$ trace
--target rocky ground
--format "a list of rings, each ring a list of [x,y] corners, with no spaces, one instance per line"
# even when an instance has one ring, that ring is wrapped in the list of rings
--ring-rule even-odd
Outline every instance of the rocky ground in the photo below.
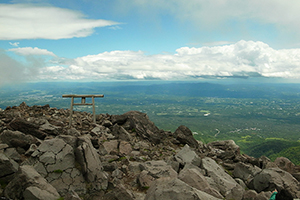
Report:
[[[24,102],[20,106],[8,107],[4,110],[0,110],[0,168],[1,198],[19,200],[55,200],[59,199],[70,200],[88,199],[95,200],[101,199],[110,200],[179,200],[183,199],[190,200],[230,199],[241,200],[268,200],[273,190],[277,189],[280,195],[287,197],[300,198],[299,190],[300,168],[292,163],[286,158],[278,158],[273,163],[267,157],[255,158],[240,154],[239,148],[232,140],[215,142],[204,144],[194,139],[191,131],[186,126],[180,126],[174,133],[160,130],[149,119],[146,114],[134,110],[121,115],[113,115],[105,114],[97,115],[96,123],[92,123],[92,114],[83,112],[73,112],[73,125],[69,128],[69,110],[52,108],[48,105],[28,107]]]

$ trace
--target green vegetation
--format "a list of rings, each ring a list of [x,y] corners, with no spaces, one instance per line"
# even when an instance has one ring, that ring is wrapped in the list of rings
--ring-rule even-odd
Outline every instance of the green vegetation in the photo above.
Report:
[[[55,173],[63,173],[63,171],[59,169],[52,171]]]
[[[256,157],[264,155],[272,159],[281,156],[287,157],[296,164],[300,164],[299,142],[300,138],[300,84],[218,84],[199,82],[135,82],[117,83],[48,83],[30,84],[17,88],[0,88],[0,108],[17,105],[24,101],[30,106],[50,104],[51,107],[64,108],[70,108],[70,99],[61,98],[62,94],[105,94],[104,98],[96,99],[96,113],[121,114],[133,110],[146,113],[149,117],[160,129],[174,131],[182,124],[192,130],[196,139],[207,143],[212,141],[233,139],[241,148],[241,152]],[[91,106],[76,106],[73,110],[92,112]]]

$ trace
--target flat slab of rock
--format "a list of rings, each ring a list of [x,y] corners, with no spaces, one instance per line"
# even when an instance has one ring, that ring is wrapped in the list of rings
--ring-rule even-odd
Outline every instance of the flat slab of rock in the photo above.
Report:
[[[150,187],[145,198],[145,200],[194,200],[221,200],[206,193],[196,189],[190,186],[184,182],[176,178],[162,178],[164,179],[159,179],[154,182]]]
[[[54,200],[60,198],[60,196],[55,188],[44,179],[33,167],[28,165],[23,165],[25,166],[20,166],[19,170],[17,174],[13,180],[6,186],[4,193],[7,198],[12,199],[19,199],[32,200],[30,199],[39,200]]]
[[[217,190],[220,191],[221,194],[227,198],[228,197],[232,198],[234,192],[235,200],[242,199],[242,198],[244,190],[230,175],[225,172],[225,170],[212,159],[208,157],[202,159],[201,168],[205,170],[206,172],[205,176],[206,176],[208,181],[212,187],[213,187]],[[239,191],[238,193],[236,192]]]

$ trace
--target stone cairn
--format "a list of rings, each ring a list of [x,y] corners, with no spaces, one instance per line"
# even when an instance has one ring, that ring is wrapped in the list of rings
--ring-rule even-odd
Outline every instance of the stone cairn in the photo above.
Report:
[[[275,189],[289,197],[296,198],[300,197],[299,187],[300,169],[286,158],[277,158],[273,163],[266,157],[255,158],[240,154],[240,149],[233,140],[211,142],[207,144],[195,140],[191,131],[186,126],[180,125],[175,132],[161,130],[152,123],[146,114],[136,111],[131,111],[121,115],[100,114],[96,116],[96,124],[91,113],[73,111],[71,128],[69,125],[70,110],[53,108],[48,105],[42,106],[28,106],[23,102],[18,106],[8,107],[4,110],[0,110],[0,198],[16,200],[56,200],[60,199],[69,200],[96,200],[100,199],[109,200],[198,200],[232,199],[239,200],[268,200],[271,195],[271,191]]]

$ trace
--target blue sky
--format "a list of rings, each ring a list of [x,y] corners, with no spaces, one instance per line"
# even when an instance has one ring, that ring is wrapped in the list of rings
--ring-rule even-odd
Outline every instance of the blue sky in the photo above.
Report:
[[[205,78],[250,77],[274,77],[289,80],[297,80],[300,76],[300,31],[299,14],[300,1],[296,0],[285,1],[281,0],[233,0],[229,1],[221,0],[154,0],[150,1],[144,0],[46,0],[0,0],[0,85],[18,82],[43,81],[90,81],[159,79],[164,80],[192,80]]]

